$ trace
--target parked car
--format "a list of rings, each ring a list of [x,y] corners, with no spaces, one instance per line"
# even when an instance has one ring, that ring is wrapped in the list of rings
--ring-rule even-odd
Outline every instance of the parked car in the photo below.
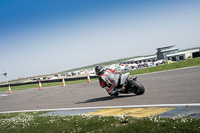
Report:
[[[154,62],[154,65],[158,66],[158,65],[166,63],[163,61],[165,60],[158,60]]]
[[[92,72],[89,73],[90,76],[96,76],[96,73],[92,71]]]
[[[79,73],[75,71],[75,72],[70,73],[73,75],[71,76],[74,76],[79,74]]]
[[[58,79],[58,77],[52,76],[47,78],[49,79],[48,80]]]
[[[65,77],[67,75],[65,74],[61,74],[61,76]]]
[[[43,81],[44,80],[48,79],[48,77],[43,77]]]
[[[66,73],[67,78],[68,77],[73,75],[71,74],[73,73],[70,72]]]
[[[157,66],[152,62],[146,62],[146,67],[152,67]]]

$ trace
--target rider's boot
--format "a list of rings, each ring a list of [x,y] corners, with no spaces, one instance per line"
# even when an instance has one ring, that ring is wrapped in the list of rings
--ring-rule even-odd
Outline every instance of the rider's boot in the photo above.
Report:
[[[109,95],[112,96],[118,96],[120,94],[117,92],[118,91],[114,89],[110,91]]]

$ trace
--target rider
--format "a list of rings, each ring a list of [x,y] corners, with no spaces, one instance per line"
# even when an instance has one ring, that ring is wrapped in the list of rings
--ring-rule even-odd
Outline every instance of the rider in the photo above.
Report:
[[[96,75],[98,75],[99,79],[100,86],[105,89],[107,90],[105,91],[107,91],[109,95],[114,95],[118,93],[115,88],[118,85],[120,76],[121,74],[117,72],[115,72],[112,68],[111,70],[103,69],[103,67],[99,65],[98,64],[95,68]]]

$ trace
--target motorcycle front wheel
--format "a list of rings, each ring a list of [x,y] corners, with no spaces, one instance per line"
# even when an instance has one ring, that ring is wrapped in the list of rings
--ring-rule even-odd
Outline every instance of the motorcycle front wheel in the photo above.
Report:
[[[139,82],[135,80],[129,80],[127,84],[127,88],[131,89],[133,93],[135,93],[137,95],[142,95],[145,91],[145,89],[143,85]]]

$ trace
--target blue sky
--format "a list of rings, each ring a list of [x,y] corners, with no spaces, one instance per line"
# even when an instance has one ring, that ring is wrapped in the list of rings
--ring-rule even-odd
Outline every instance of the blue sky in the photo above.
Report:
[[[0,73],[7,72],[9,80],[21,77],[33,76],[53,73],[70,69],[80,67],[111,60],[127,57],[152,54],[156,53],[156,48],[168,45],[176,45],[177,48],[182,49],[200,46],[200,0],[0,0],[0,57],[1,61],[0,66]],[[0,81],[5,81],[5,77],[0,76]]]

